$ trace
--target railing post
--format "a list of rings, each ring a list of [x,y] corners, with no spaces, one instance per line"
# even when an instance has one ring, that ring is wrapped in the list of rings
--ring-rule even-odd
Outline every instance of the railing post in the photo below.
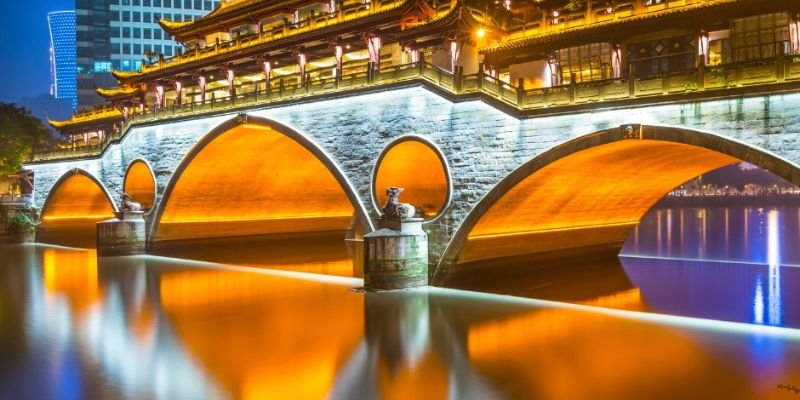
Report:
[[[258,103],[259,99],[259,95],[260,87],[259,82],[256,82],[255,84],[254,97],[256,103]]]
[[[424,76],[425,62],[424,58],[424,54],[423,52],[419,52],[419,57],[417,62],[418,64],[418,72],[421,78]]]
[[[574,104],[576,99],[577,91],[576,73],[572,72],[570,77],[569,92],[569,96],[570,104]]]
[[[522,108],[524,97],[525,92],[524,83],[524,79],[522,78],[518,78],[517,93],[517,107]]]
[[[628,77],[629,91],[629,97],[631,98],[635,97],[635,92],[636,88],[635,81],[636,83],[635,70],[635,65],[633,64],[629,64],[629,73]]]
[[[477,84],[478,91],[481,91],[482,89],[484,77],[484,64],[485,63],[481,62],[478,64],[478,68],[477,77],[478,77]]]
[[[781,48],[776,58],[776,79],[779,84],[785,82],[785,71],[786,67],[785,56]]]
[[[696,80],[695,84],[698,91],[704,91],[705,79],[706,71],[705,60],[704,56],[699,56],[698,63],[698,67],[696,71]]]
[[[463,67],[459,66],[456,66],[453,77],[453,84],[454,90],[456,94],[461,94],[462,90]]]
[[[285,90],[285,86],[283,78],[282,77],[279,81],[279,98],[283,98]]]
[[[306,73],[305,76],[304,82],[305,86],[305,90],[306,94],[309,94],[310,92],[310,88],[311,84],[310,79],[310,73]]]

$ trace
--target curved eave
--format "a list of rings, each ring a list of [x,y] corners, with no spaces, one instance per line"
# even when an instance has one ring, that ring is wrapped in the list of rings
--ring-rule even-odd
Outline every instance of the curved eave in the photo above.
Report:
[[[460,0],[449,10],[442,15],[438,15],[434,18],[430,20],[402,31],[396,36],[399,38],[406,38],[410,36],[414,36],[427,34],[458,25],[460,22],[464,24],[461,28],[470,30],[475,26],[482,26],[484,25],[474,17],[467,6]]]
[[[639,23],[662,18],[669,16],[679,16],[682,14],[715,8],[721,8],[745,2],[739,0],[719,0],[711,2],[706,2],[683,7],[652,12],[628,17],[621,19],[594,23],[579,27],[572,28],[555,32],[542,34],[511,40],[493,45],[480,50],[479,53],[489,55],[500,52],[517,49],[524,47],[550,43],[577,36],[588,35],[592,35],[604,30],[614,27],[629,25],[633,23]]]
[[[101,113],[93,114],[85,116],[73,116],[70,120],[56,121],[47,118],[47,122],[54,128],[60,131],[65,130],[71,130],[78,127],[107,122],[112,122],[123,118],[123,114],[116,109],[112,110],[108,110]]]
[[[112,76],[119,80],[126,80],[140,76],[142,74],[141,72],[133,71],[128,71],[112,70]]]
[[[158,19],[158,23],[164,31],[173,36],[175,36],[177,32],[184,28],[194,24],[196,21],[190,21],[182,22],[172,21],[165,18]]]
[[[221,2],[219,6],[207,14],[193,21],[182,22],[178,22],[166,20],[167,25],[161,25],[170,35],[177,37],[185,36],[189,33],[191,33],[193,28],[201,29],[206,26],[217,26],[226,19],[233,13],[249,7],[254,7],[259,3],[268,3],[271,1],[265,0],[243,0],[230,3]]]
[[[133,88],[112,88],[114,89],[98,88],[96,89],[96,93],[102,97],[109,99],[125,97],[129,97],[139,93],[139,89],[135,87]]]

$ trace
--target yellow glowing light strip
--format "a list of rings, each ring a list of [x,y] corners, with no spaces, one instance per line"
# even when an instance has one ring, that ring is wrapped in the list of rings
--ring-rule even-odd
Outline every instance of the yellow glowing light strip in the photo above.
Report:
[[[87,215],[65,216],[42,216],[42,220],[46,221],[57,220],[67,220],[82,219],[89,220],[96,219],[113,217],[113,214],[103,214],[101,215]]]
[[[276,276],[309,281],[319,282],[356,287],[363,285],[363,279],[359,278],[337,276],[314,273],[273,269],[261,267],[251,267],[237,266],[218,263],[152,255],[132,256],[135,257],[142,257],[149,259],[205,268],[211,268],[216,269]]]
[[[325,219],[346,218],[350,218],[354,216],[354,214],[350,213],[348,214],[338,214],[332,215],[328,214],[324,215],[316,214],[312,214],[296,216],[286,216],[263,218],[231,218],[209,219],[189,219],[183,218],[174,220],[170,219],[162,219],[162,222],[177,223],[202,223],[225,222],[260,222],[292,220],[313,219]]]
[[[520,236],[532,234],[557,232],[561,232],[585,229],[586,228],[594,228],[615,227],[638,224],[638,219],[630,222],[609,223],[594,225],[583,225],[571,227],[559,228],[554,228],[538,230],[512,232],[506,233],[485,234],[477,235],[470,235],[469,240],[477,240],[498,238],[503,237]]]
[[[428,291],[463,296],[469,298],[520,304],[531,306],[532,310],[543,307],[554,309],[567,309],[607,315],[613,317],[631,320],[644,321],[660,325],[676,325],[694,329],[713,330],[734,333],[774,335],[800,341],[800,329],[775,326],[760,325],[738,322],[715,320],[691,317],[661,314],[637,311],[624,310],[546,300],[533,299],[504,295],[437,287],[427,287]]]

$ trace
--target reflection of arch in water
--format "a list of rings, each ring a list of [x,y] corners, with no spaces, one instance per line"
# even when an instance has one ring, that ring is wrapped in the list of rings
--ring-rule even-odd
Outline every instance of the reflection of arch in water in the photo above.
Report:
[[[94,247],[96,243],[96,223],[102,220],[113,218],[117,208],[105,186],[87,171],[76,168],[62,175],[53,186],[42,208],[39,228],[36,241],[48,243],[81,247]]]
[[[368,231],[372,231],[372,225],[351,184],[329,155],[307,137],[284,125],[267,119],[239,115],[214,129],[195,145],[178,167],[166,189],[155,215],[151,241],[158,242],[229,237],[328,231],[345,231],[351,227],[354,215]]]
[[[147,161],[143,159],[137,159],[130,163],[126,171],[124,179],[123,192],[128,194],[134,202],[140,203],[145,210],[150,210],[155,202],[156,190],[156,181],[151,167]]]
[[[390,142],[383,150],[376,163],[372,173],[372,199],[375,209],[380,211],[387,200],[385,189],[391,186],[397,186],[405,188],[405,192],[401,196],[401,202],[410,203],[423,211],[426,219],[435,219],[449,205],[452,191],[450,173],[446,159],[440,149],[429,139],[416,135],[404,135]]]
[[[462,274],[481,263],[524,260],[530,257],[585,249],[610,247],[619,249],[631,230],[651,207],[671,190],[692,178],[720,167],[742,160],[766,169],[793,183],[800,183],[800,170],[797,165],[764,151],[725,137],[681,128],[633,125],[601,131],[569,141],[535,157],[518,168],[493,188],[473,209],[451,240],[437,268],[434,283],[443,286],[455,274]]]

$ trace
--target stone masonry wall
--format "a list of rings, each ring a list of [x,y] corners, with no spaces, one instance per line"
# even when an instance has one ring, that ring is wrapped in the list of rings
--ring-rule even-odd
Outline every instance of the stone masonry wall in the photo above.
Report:
[[[673,126],[706,131],[731,138],[773,153],[796,164],[800,159],[800,94],[792,94],[588,112],[573,115],[538,117],[519,120],[479,101],[453,103],[421,87],[270,108],[250,110],[249,114],[272,119],[290,126],[309,137],[328,153],[347,175],[365,207],[374,216],[378,215],[371,202],[371,173],[381,151],[389,142],[401,135],[412,133],[426,136],[439,146],[448,162],[454,191],[450,205],[441,217],[425,226],[429,234],[432,268],[436,265],[450,238],[477,201],[513,170],[528,160],[562,142],[600,130],[630,123]],[[35,203],[41,207],[54,183],[62,174],[75,167],[85,169],[104,183],[115,199],[120,198],[125,169],[134,159],[141,158],[150,163],[156,176],[159,200],[173,172],[190,149],[203,135],[235,114],[228,114],[189,121],[133,128],[120,144],[111,146],[102,158],[28,165],[36,174]]]

